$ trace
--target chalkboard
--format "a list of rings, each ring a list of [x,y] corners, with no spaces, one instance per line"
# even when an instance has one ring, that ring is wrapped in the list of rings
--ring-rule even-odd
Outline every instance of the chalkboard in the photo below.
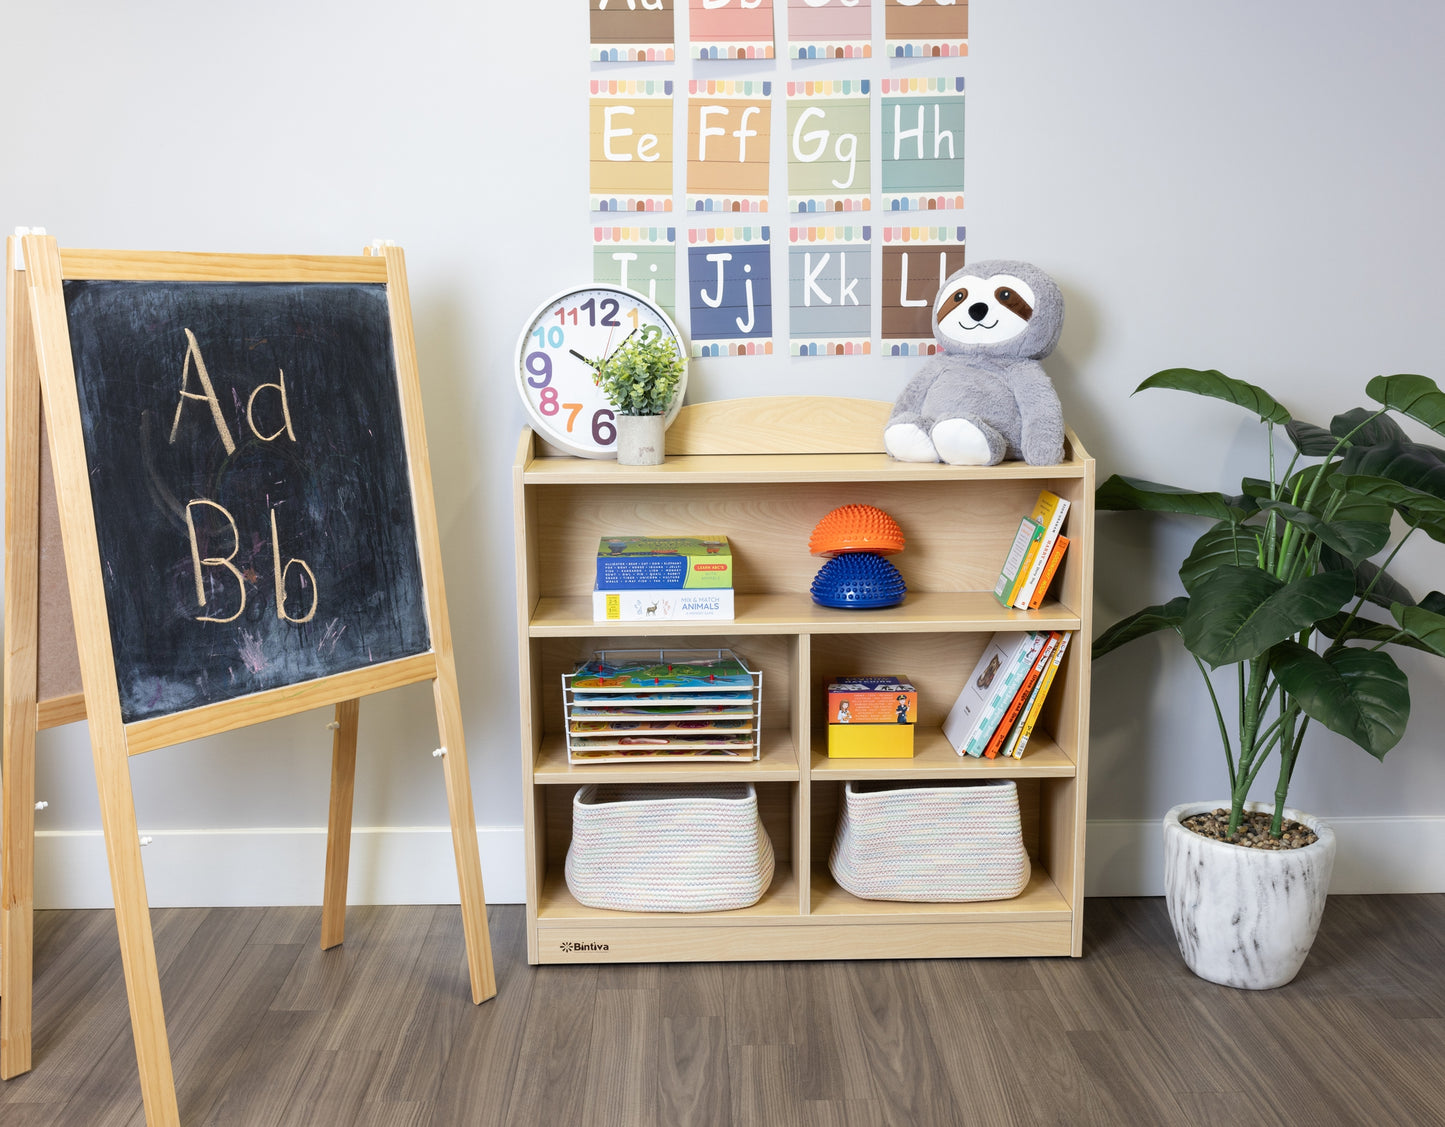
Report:
[[[427,652],[431,647],[386,289],[382,284],[65,280],[63,288],[123,721],[129,723]]]

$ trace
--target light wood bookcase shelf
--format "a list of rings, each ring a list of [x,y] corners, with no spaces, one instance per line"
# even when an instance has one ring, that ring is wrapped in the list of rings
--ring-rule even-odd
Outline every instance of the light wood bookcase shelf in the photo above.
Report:
[[[685,407],[668,432],[668,457],[662,466],[640,468],[568,457],[524,428],[514,469],[529,962],[555,963],[1055,955],[1081,955],[1092,585],[1094,462],[1070,431],[1063,464],[959,467],[893,462],[880,449],[889,403],[835,398],[764,397]],[[758,905],[730,912],[687,914],[618,912],[585,908],[570,895],[563,875],[574,792],[589,781],[665,782],[683,780],[754,782],[777,862],[774,882]],[[826,866],[844,784],[848,779],[991,779],[1016,779],[1033,877],[1019,898],[974,904],[924,904],[860,900],[836,886]],[[598,648],[732,648],[763,672],[761,758],[741,763],[569,765],[563,729],[562,676]],[[727,533],[735,558],[736,618],[726,622],[594,624],[590,601],[596,545],[604,534],[684,535]],[[940,732],[942,721],[991,632],[1044,628],[1076,632],[1024,759],[985,761],[956,756]],[[808,535],[824,513],[849,502],[878,505],[900,522],[908,545],[894,560],[909,587],[899,607],[856,612],[814,605],[808,589],[822,561],[807,552]],[[906,674],[920,691],[913,759],[830,760],[825,753],[824,686],[840,676]],[[990,594],[1014,531],[1044,486],[1068,498],[1071,544],[1049,598],[1037,612],[1004,611]]]

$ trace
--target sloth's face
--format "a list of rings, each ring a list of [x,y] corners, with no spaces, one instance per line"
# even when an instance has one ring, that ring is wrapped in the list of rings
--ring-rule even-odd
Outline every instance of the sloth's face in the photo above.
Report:
[[[936,317],[940,335],[952,342],[963,345],[995,344],[1012,339],[1024,332],[1033,314],[1035,297],[1031,288],[1019,278],[1004,273],[984,278],[966,274],[954,280],[952,288],[939,306]]]

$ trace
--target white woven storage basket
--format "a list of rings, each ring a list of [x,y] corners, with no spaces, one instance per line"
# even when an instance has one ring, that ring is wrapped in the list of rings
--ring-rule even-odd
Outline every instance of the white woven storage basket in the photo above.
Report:
[[[567,853],[565,872],[568,887],[578,902],[589,907],[652,912],[702,912],[734,909],[754,904],[768,888],[774,872],[774,850],[760,820],[755,786],[742,783],[594,784],[582,787],[573,798],[573,837]]]
[[[983,782],[920,786],[912,783],[847,782],[829,866],[837,885],[860,898],[907,901],[974,901],[1014,898],[1024,889],[1030,877],[1030,863],[1022,842],[1017,791],[1012,779]]]

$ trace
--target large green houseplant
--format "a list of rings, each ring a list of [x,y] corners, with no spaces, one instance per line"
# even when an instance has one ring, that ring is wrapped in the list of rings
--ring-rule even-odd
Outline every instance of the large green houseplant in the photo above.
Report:
[[[1264,845],[1277,844],[1285,828],[1287,795],[1312,721],[1336,732],[1380,760],[1403,736],[1411,710],[1407,676],[1391,656],[1389,647],[1407,647],[1445,657],[1445,596],[1435,590],[1417,600],[1387,570],[1398,552],[1417,533],[1445,543],[1445,451],[1410,439],[1391,413],[1407,417],[1445,436],[1445,394],[1428,378],[1414,374],[1370,379],[1365,393],[1377,405],[1337,414],[1327,428],[1295,419],[1277,399],[1255,385],[1212,371],[1172,369],[1157,373],[1135,389],[1168,388],[1220,399],[1255,413],[1264,425],[1267,477],[1243,479],[1239,495],[1197,491],[1116,475],[1097,488],[1096,508],[1180,514],[1210,521],[1179,569],[1185,594],[1130,615],[1105,630],[1093,644],[1095,658],[1161,629],[1176,633],[1197,665],[1213,707],[1228,774],[1229,810],[1224,842],[1236,840],[1254,782],[1274,762],[1273,808]],[[1200,858],[1220,843],[1176,846],[1175,819],[1213,804],[1175,808],[1165,820],[1167,898],[1181,949],[1197,974],[1233,985],[1280,985],[1297,971],[1318,924],[1335,843],[1326,823],[1299,815],[1329,837],[1327,858],[1301,879],[1321,883],[1307,937],[1291,939],[1295,966],[1266,981],[1255,976],[1255,968],[1202,971],[1189,950],[1208,927],[1175,916],[1186,901],[1207,911],[1228,885],[1255,884],[1257,876],[1242,877],[1246,851],[1224,844],[1231,873],[1211,885]],[[1268,923],[1243,936],[1252,908],[1216,907],[1225,951],[1235,957]],[[1282,427],[1291,445],[1276,450],[1276,428]],[[1173,849],[1191,850],[1188,861],[1174,861]]]

